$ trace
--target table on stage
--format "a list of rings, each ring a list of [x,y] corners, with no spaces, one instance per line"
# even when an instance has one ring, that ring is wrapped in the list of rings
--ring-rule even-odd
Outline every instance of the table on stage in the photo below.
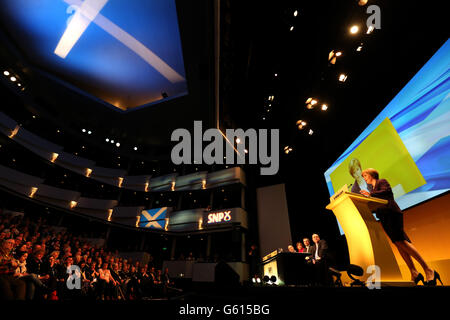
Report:
[[[307,253],[279,252],[275,251],[264,257],[262,262],[263,266],[263,276],[276,276],[277,278],[276,284],[283,285],[307,285],[311,283],[312,277],[311,265],[307,263],[306,257],[312,254]]]

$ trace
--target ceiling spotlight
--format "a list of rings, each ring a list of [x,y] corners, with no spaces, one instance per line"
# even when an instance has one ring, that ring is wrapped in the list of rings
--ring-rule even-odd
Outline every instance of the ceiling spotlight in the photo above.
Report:
[[[325,111],[329,108],[328,107],[326,104],[322,104],[321,110]]]
[[[308,133],[310,135],[314,134],[313,133],[313,130],[311,128]]]
[[[17,80],[16,77],[12,76],[11,78],[10,76],[10,80],[13,82],[15,82]]]
[[[136,147],[134,147],[134,149],[136,152],[138,148]]]
[[[285,146],[284,149],[285,154],[290,154],[288,153],[292,152],[293,149],[291,147],[287,146]]]
[[[34,115],[31,117],[34,119],[37,117]]]
[[[337,57],[339,57],[343,54],[342,53],[341,51],[334,52],[336,51],[333,50],[329,53],[328,60],[331,64],[335,64],[336,62]]]
[[[367,31],[366,34],[369,34],[373,32],[374,28],[373,26],[369,26]]]
[[[276,77],[279,75],[276,73],[273,75]]]
[[[339,77],[339,81],[341,82],[345,82],[347,78],[347,75],[345,74],[340,74]]]
[[[89,135],[92,134],[92,131],[88,130],[90,131],[87,132]]]
[[[360,52],[361,51],[363,47],[362,46],[358,46],[356,50],[356,51]]]
[[[6,70],[2,73],[6,76],[9,76],[10,74],[10,72]]]
[[[294,30],[294,26],[291,26],[290,29],[290,31],[293,31]]]
[[[312,99],[310,103],[312,104],[310,105],[313,105],[317,104],[317,100],[313,99]]]
[[[120,143],[118,141],[116,144],[116,147],[120,147]]]
[[[350,33],[353,34],[355,34],[359,32],[359,27],[357,25],[353,25],[350,29]]]
[[[86,129],[83,128],[82,131],[84,134],[86,131]]]
[[[243,152],[248,153],[248,150],[246,149],[243,150],[245,151]]]
[[[110,140],[110,143],[114,144],[114,140]]]
[[[358,4],[359,6],[363,6],[367,4],[368,0],[359,0]]]
[[[241,142],[240,138],[236,138],[236,143],[240,144],[239,143]]]
[[[105,141],[108,142],[109,142],[109,138],[106,138]]]
[[[17,87],[21,87],[22,86],[21,83],[16,84],[19,86]]]
[[[295,18],[298,14],[298,10],[295,10],[293,15],[294,15]]]
[[[265,120],[265,117],[262,117],[262,120]]]

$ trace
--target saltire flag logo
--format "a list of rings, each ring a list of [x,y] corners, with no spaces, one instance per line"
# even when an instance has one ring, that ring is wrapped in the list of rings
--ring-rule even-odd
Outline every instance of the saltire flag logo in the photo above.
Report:
[[[168,207],[161,207],[163,208],[158,208],[146,210],[143,210],[141,213],[139,224],[140,227],[149,228],[164,229],[165,227]]]

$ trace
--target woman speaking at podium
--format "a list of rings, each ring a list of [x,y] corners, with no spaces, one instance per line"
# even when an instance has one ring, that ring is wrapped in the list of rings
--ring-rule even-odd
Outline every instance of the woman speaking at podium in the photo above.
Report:
[[[386,179],[379,179],[379,174],[375,169],[369,168],[362,171],[362,175],[367,184],[372,186],[372,191],[360,190],[360,193],[366,196],[370,196],[388,200],[387,205],[377,209],[376,214],[381,223],[384,230],[396,247],[410,270],[412,279],[417,285],[420,280],[424,284],[432,286],[436,286],[436,278],[443,284],[438,273],[430,268],[413,245],[403,229],[403,213],[394,199],[393,193],[389,183]],[[423,275],[416,270],[412,258],[416,259],[424,269],[427,281],[425,283]]]

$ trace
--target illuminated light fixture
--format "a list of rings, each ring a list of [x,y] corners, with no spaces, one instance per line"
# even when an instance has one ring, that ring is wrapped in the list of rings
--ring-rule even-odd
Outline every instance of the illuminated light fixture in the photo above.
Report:
[[[135,226],[138,227],[139,227],[140,217],[141,216],[136,216],[136,222]]]
[[[342,52],[340,51],[335,52],[333,49],[329,54],[328,59],[329,62],[334,65],[336,62],[338,56],[339,58],[342,54]]]
[[[21,83],[16,84],[19,86],[17,87],[21,87],[22,86]]]
[[[82,131],[84,134],[86,131],[86,129],[83,128]]]
[[[265,120],[265,117],[262,117],[262,120]]]
[[[10,80],[13,82],[14,82],[18,79],[17,78],[13,76],[9,78],[11,79]]]
[[[236,138],[236,143],[240,144],[239,143],[241,142],[240,138]]]
[[[17,126],[12,130],[10,135],[7,137],[12,138],[18,133],[18,132],[20,128],[19,124],[18,126]]]
[[[108,142],[109,142],[109,138],[106,138],[105,141]]]
[[[298,14],[298,10],[295,10],[293,14],[295,18]]]
[[[358,46],[356,50],[356,51],[360,52],[361,51],[363,47],[362,46]]]
[[[326,104],[322,104],[321,110],[325,111],[329,108],[328,107]]]
[[[116,147],[120,147],[120,143],[118,141],[116,144]]]
[[[291,26],[290,29],[290,31],[293,31],[294,30],[294,26]]]
[[[350,29],[350,33],[353,34],[355,34],[359,32],[359,26],[355,25],[353,25]]]
[[[91,131],[86,132],[90,135],[91,133],[92,135],[92,131]]]
[[[122,177],[118,177],[118,187],[122,187],[122,185],[124,178]]]
[[[261,283],[261,279],[258,277],[256,280],[257,283]]]
[[[133,148],[136,152],[138,148],[136,146]]]
[[[202,189],[206,189],[206,181],[204,178],[202,181]]]
[[[169,222],[169,218],[165,218],[165,223],[164,230],[167,231],[168,231]]]
[[[110,143],[114,144],[114,140],[110,140]]]
[[[70,201],[70,208],[73,209],[77,204],[77,202],[75,201]]]
[[[146,182],[145,185],[145,192],[148,192],[149,190],[149,182]]]
[[[345,82],[347,78],[347,75],[345,74],[340,74],[339,77],[339,81],[341,82]]]
[[[68,54],[84,32],[89,25],[95,18],[102,9],[108,0],[85,0],[81,5],[81,7],[76,11],[67,27],[56,48],[54,51],[54,53],[64,59],[65,59]]]
[[[276,73],[273,75],[276,77],[279,75]]]
[[[307,110],[308,109],[313,109],[314,107],[318,102],[316,99],[312,98],[308,98],[305,103],[306,103]]]
[[[172,181],[171,184],[171,191],[175,191],[175,186],[176,182],[174,181]]]
[[[313,130],[311,128],[308,133],[310,135],[314,134],[313,133]]]
[[[369,26],[367,31],[366,34],[371,34],[373,32],[374,28],[373,26]]]
[[[37,187],[32,187],[30,191],[29,197],[32,198],[33,198],[38,189]]]
[[[318,101],[314,99],[312,99],[310,103],[312,104],[310,105],[314,105],[317,104]]]
[[[294,150],[290,147],[288,146],[286,146],[285,148],[284,146],[284,151],[287,155],[288,154]]]
[[[201,217],[198,222],[198,229],[201,230],[203,229],[203,220]]]
[[[36,119],[36,116],[34,115],[31,117],[34,119]]]
[[[110,222],[112,217],[113,209],[108,209],[108,216],[107,221],[109,221]]]
[[[248,149],[244,149],[244,152],[247,153],[248,153]]]
[[[10,74],[10,72],[6,70],[2,73],[6,76],[9,76]]]
[[[52,153],[52,157],[50,161],[53,163],[55,162],[59,155],[58,153]]]
[[[270,96],[269,96],[268,100],[271,101],[275,100],[274,99],[274,96],[272,95]]]
[[[358,4],[359,6],[363,6],[367,4],[368,2],[368,0],[359,0]]]
[[[86,168],[86,175],[85,173],[86,177],[90,177],[92,173],[92,169],[88,168]]]

